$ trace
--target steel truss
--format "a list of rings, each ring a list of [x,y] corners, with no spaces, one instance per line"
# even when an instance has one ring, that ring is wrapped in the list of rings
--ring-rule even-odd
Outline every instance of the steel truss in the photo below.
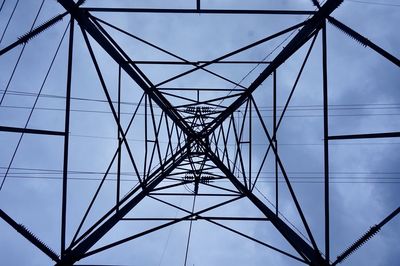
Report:
[[[400,137],[400,132],[331,136],[328,130],[328,74],[327,63],[326,22],[331,23],[381,55],[399,67],[400,60],[331,16],[332,12],[341,4],[343,0],[329,0],[321,6],[314,0],[317,11],[287,10],[238,10],[202,9],[198,0],[196,9],[97,8],[80,7],[83,1],[57,0],[66,11],[29,32],[14,43],[2,49],[1,56],[56,23],[66,16],[70,16],[65,116],[65,129],[61,132],[36,129],[0,126],[0,131],[8,132],[57,136],[64,137],[64,162],[63,166],[61,244],[60,256],[53,251],[26,229],[0,209],[0,217],[54,261],[56,265],[72,265],[85,258],[182,221],[204,220],[307,265],[337,265],[400,212],[399,207],[335,260],[331,260],[330,252],[329,171],[329,141],[366,138]],[[118,146],[70,244],[66,243],[67,203],[70,113],[74,39],[77,24],[81,31],[102,88],[118,129]],[[95,16],[96,12],[226,14],[311,15],[302,22],[237,50],[210,61],[189,61],[127,32]],[[324,252],[318,247],[280,156],[278,150],[277,132],[317,38],[321,32],[322,38],[324,149],[325,248]],[[276,193],[276,207],[272,209],[253,193],[262,168],[271,150],[275,161],[276,192],[278,192],[278,172],[281,173],[306,232],[309,242],[280,217],[278,207],[278,193]],[[264,221],[272,224],[298,253],[294,255],[218,222],[218,220]],[[310,45],[280,117],[277,116],[276,96],[278,91],[276,73],[281,65],[306,44]],[[104,27],[110,27],[174,57],[176,61],[135,61],[126,53]],[[114,163],[118,164],[116,202],[99,220],[82,232],[83,225]],[[298,31],[280,53],[271,61],[229,61],[230,57],[294,30]],[[213,64],[250,64],[265,64],[265,69],[247,88],[206,68]],[[163,85],[199,70],[204,71],[235,85],[236,89],[182,88],[168,88]],[[120,82],[122,70],[143,90],[143,94],[128,126],[124,128],[121,122],[121,101]],[[160,225],[93,250],[94,245],[120,221],[151,221],[165,221]],[[145,149],[144,172],[140,173],[127,136],[140,104],[145,106],[145,128]],[[114,105],[91,43],[90,37],[119,65],[119,83],[117,107]],[[145,198],[151,198],[161,203],[185,212],[185,216],[178,218],[155,218],[141,217],[131,218],[126,215]],[[252,94],[267,78],[273,76],[273,131],[269,131]],[[266,217],[241,217],[207,216],[207,212],[236,201],[247,197]],[[141,64],[157,64],[188,65],[194,68],[155,84],[138,68]],[[158,197],[160,196],[228,197],[229,199],[202,210],[187,210]],[[268,144],[258,174],[254,175],[251,168],[252,152],[252,123],[259,122]],[[121,148],[126,148],[139,183],[125,196],[121,197]],[[199,96],[208,91],[230,92],[224,96],[203,100]],[[166,128],[168,139],[166,150],[162,151],[159,138],[162,125]],[[189,193],[170,193],[163,190],[184,185],[189,189]],[[244,108],[243,119],[241,123],[235,121],[234,113],[240,108]],[[229,180],[234,187],[228,188],[212,183],[217,180]],[[228,139],[234,139],[236,149],[233,157],[229,150]],[[216,193],[201,193],[200,186],[206,186],[215,189]],[[173,105],[168,97],[173,97],[186,102],[185,104]],[[179,95],[181,90],[190,91],[196,96],[192,98]],[[160,118],[156,118],[154,110],[155,105],[162,110]],[[226,107],[219,103],[225,100],[232,100]],[[164,185],[165,180],[174,181],[169,185]],[[247,146],[248,152],[244,152],[243,146]],[[177,144],[172,143],[173,138],[177,139]]]

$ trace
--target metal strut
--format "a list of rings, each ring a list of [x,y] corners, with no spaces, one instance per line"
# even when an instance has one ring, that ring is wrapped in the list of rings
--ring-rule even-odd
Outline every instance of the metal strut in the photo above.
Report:
[[[340,263],[357,250],[374,236],[379,232],[384,225],[400,213],[400,207],[395,210],[378,224],[377,224],[372,227],[361,237],[349,247],[341,254],[337,257],[337,260],[331,265],[334,266]]]
[[[55,252],[36,236],[24,226],[21,224],[19,224],[15,221],[2,210],[0,208],[0,218],[1,218],[11,226],[19,233],[44,253],[55,262],[59,262],[60,261],[59,256]]]

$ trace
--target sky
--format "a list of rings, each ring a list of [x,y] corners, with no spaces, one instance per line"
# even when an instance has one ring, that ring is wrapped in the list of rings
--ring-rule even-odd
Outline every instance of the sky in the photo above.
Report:
[[[110,23],[137,37],[133,38],[104,24],[105,29],[133,60],[179,60],[137,40],[142,39],[189,61],[212,60],[305,20],[306,15],[288,15],[131,14],[92,12],[94,16]],[[399,206],[399,142],[396,138],[330,141],[329,150],[330,159],[331,261],[367,231]],[[329,128],[329,135],[373,133],[399,131],[399,118],[398,86],[400,78],[398,67],[369,48],[362,45],[332,25],[327,24]],[[80,28],[75,23],[72,78],[67,217],[67,247],[72,240],[86,210],[118,146],[118,129]],[[7,90],[0,106],[0,125],[60,131],[64,130],[69,18],[67,17],[32,39],[25,46],[21,45],[0,57],[0,96]],[[2,180],[12,160],[11,168],[0,192],[0,208],[19,223],[24,225],[59,255],[60,249],[63,137],[24,134],[13,160],[13,155],[21,135],[16,133],[0,132],[0,176]],[[319,34],[278,131],[278,153],[319,248],[324,253],[324,230],[322,70],[322,40]],[[184,221],[80,260],[79,265],[184,265],[189,231],[190,238],[186,265],[299,265],[303,264],[205,220]],[[121,126],[126,129],[136,108],[137,113],[126,136],[130,151],[124,146],[121,152],[121,198],[137,185],[138,179],[129,156],[133,157],[139,173],[153,171],[159,164],[159,154],[153,141],[158,134],[161,158],[180,146],[180,131],[175,129],[169,137],[168,130],[174,124],[152,100],[154,119],[149,108],[144,106],[143,90],[123,71],[121,77]],[[255,110],[246,112],[246,103],[234,112],[232,119],[236,127],[244,124],[242,142],[243,170],[239,164],[233,171],[242,183],[243,175],[255,177],[259,168],[261,173],[253,192],[266,206],[275,211],[274,155],[271,151],[263,165],[262,160],[269,143],[263,128],[263,122],[270,134],[273,130],[272,107],[273,79],[271,75],[253,93],[254,100],[261,112],[261,121]],[[378,0],[371,2],[345,0],[332,15],[396,57],[400,58],[400,38],[396,27],[400,22],[400,7],[393,2]],[[206,68],[222,76],[225,80],[201,70],[159,86],[163,88],[218,88],[231,89],[232,98],[213,103],[222,105],[215,110],[220,112],[236,98],[237,83],[246,88],[252,83],[267,65],[263,64],[214,64]],[[396,265],[400,262],[398,236],[400,228],[398,216],[384,226],[380,232],[341,264],[346,265]],[[166,201],[189,211],[197,211],[233,198],[228,196],[206,197],[189,195],[146,197],[125,217],[182,217],[188,214],[159,201]],[[0,265],[50,265],[55,263],[0,219]],[[217,222],[295,255],[295,251],[268,221],[218,221]],[[277,107],[280,115],[311,43],[310,40],[277,70]],[[316,10],[311,1],[266,1],[202,0],[202,8]],[[20,1],[0,44],[1,49],[14,42],[31,28],[42,1]],[[115,161],[82,228],[83,232],[116,204],[116,165]],[[271,61],[297,32],[294,31],[233,56],[226,60]],[[118,95],[118,66],[96,42],[88,37],[116,110]],[[280,170],[279,185],[279,215],[295,232],[304,237],[306,233]],[[166,221],[121,221],[94,245],[94,249],[162,224]],[[102,7],[195,8],[195,1],[121,1],[87,0],[83,7]],[[205,216],[265,217],[248,199],[243,198],[209,212]],[[156,85],[193,67],[186,65],[154,65],[138,64],[139,69]],[[211,146],[220,152],[226,149],[230,159],[220,159],[229,166],[236,156],[235,132],[231,127],[226,148],[222,140],[211,140]],[[57,1],[46,0],[34,26],[39,25],[65,11]],[[194,92],[162,90],[173,106],[188,104],[187,100],[178,97],[197,99]],[[199,193],[228,193],[209,185],[235,190],[225,177],[200,187]],[[16,0],[6,0],[0,12],[0,35],[4,32]],[[228,94],[214,90],[200,93],[200,100],[214,99]],[[164,190],[171,193],[192,193],[193,184]],[[187,165],[172,171],[171,177],[183,180]],[[167,179],[158,186],[174,185],[179,181]],[[221,171],[209,168],[210,175],[222,175]],[[222,124],[223,130],[228,133],[228,120]],[[22,55],[14,74],[13,69],[22,50]],[[188,116],[184,107],[179,107],[180,114]],[[154,149],[154,160],[149,160]],[[250,152],[248,141],[252,141]]]

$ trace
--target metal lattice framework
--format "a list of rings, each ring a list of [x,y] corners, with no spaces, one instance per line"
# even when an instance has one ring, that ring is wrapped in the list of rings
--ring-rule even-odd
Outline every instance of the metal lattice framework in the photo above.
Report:
[[[196,9],[158,9],[144,8],[82,7],[83,1],[57,0],[66,11],[33,29],[13,43],[0,50],[0,57],[22,44],[24,44],[65,17],[70,16],[69,31],[68,59],[65,112],[65,127],[63,131],[54,131],[37,129],[0,126],[0,131],[22,134],[37,134],[64,138],[62,191],[61,250],[59,255],[1,209],[0,217],[50,258],[58,265],[72,265],[85,258],[183,221],[205,220],[307,265],[337,265],[376,233],[385,224],[400,212],[399,208],[372,228],[363,236],[334,260],[330,257],[329,166],[329,141],[340,140],[400,137],[400,132],[388,132],[352,135],[330,135],[328,129],[328,80],[326,26],[327,21],[400,68],[400,60],[333,17],[331,13],[338,8],[343,0],[328,0],[322,5],[313,0],[316,11],[286,10],[252,10],[202,9],[198,0]],[[80,30],[118,130],[118,146],[96,191],[70,243],[66,242],[67,214],[68,163],[70,155],[69,144],[74,37]],[[307,19],[300,23],[210,61],[189,61],[125,31],[95,16],[97,12],[200,14],[251,14],[310,15]],[[325,251],[318,246],[278,151],[277,132],[319,33],[322,37],[323,117],[324,161],[324,229]],[[280,216],[278,209],[278,193],[276,193],[276,209],[271,208],[254,193],[259,176],[269,153],[274,158],[276,179],[275,185],[278,192],[278,172],[281,175],[306,233],[306,237],[298,232]],[[273,225],[297,254],[292,254],[222,224],[218,220],[264,221]],[[307,52],[286,103],[278,117],[276,101],[277,90],[276,73],[280,66],[299,50],[308,45]],[[175,60],[157,61],[134,61],[106,28],[110,28],[131,37],[175,58]],[[116,201],[112,208],[104,210],[103,215],[84,230],[85,221],[93,206],[113,165],[117,165]],[[248,86],[244,86],[207,68],[213,64],[235,64],[251,63],[265,66],[260,75]],[[233,56],[286,34],[296,30],[285,47],[270,61],[256,61],[228,60]],[[236,89],[168,88],[162,86],[197,71],[203,71],[234,85]],[[120,222],[128,220],[158,220],[166,222],[131,236],[128,231],[126,237],[103,246],[94,248],[97,243]],[[151,198],[171,207],[184,211],[186,215],[179,218],[129,218],[128,214],[146,198]],[[128,123],[121,122],[121,73],[127,75],[143,92],[138,104]],[[229,204],[246,197],[265,217],[223,217],[207,216],[207,212]],[[273,78],[273,122],[272,131],[268,129],[253,94],[267,78]],[[96,53],[96,49],[105,52],[119,67],[118,101],[113,100]],[[143,65],[168,65],[192,66],[188,70],[171,77],[155,85],[138,66]],[[128,135],[140,107],[145,113],[144,125],[143,168],[138,164],[137,152],[133,151]],[[139,183],[122,197],[121,188],[121,159],[124,148]],[[254,127],[268,146],[258,169],[252,169]],[[194,196],[192,210],[186,210],[157,196]],[[226,199],[204,209],[194,210],[197,197],[212,197]],[[242,109],[242,118],[240,122],[235,120],[234,113]],[[178,187],[185,187],[189,193],[168,191]],[[218,180],[230,181],[228,186],[219,185]],[[7,172],[1,183],[2,188],[7,178]],[[202,193],[204,187],[212,192]],[[235,149],[231,148],[230,143],[234,143]]]

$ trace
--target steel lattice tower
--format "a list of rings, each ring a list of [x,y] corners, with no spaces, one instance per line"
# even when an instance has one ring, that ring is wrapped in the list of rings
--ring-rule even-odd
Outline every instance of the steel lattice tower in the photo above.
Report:
[[[399,207],[372,227],[358,240],[339,255],[331,256],[330,211],[330,191],[329,144],[333,141],[400,137],[400,132],[389,132],[343,135],[331,135],[329,129],[327,25],[332,25],[400,68],[400,60],[331,15],[342,4],[343,0],[327,0],[322,4],[313,0],[314,11],[294,10],[204,9],[200,0],[196,0],[196,9],[162,8],[139,8],[87,7],[83,1],[57,0],[64,12],[35,27],[14,42],[0,49],[1,57],[29,43],[34,37],[44,35],[46,29],[66,19],[69,23],[65,33],[68,50],[64,117],[65,121],[63,131],[0,125],[0,131],[10,134],[25,135],[42,135],[63,140],[62,158],[61,223],[60,252],[54,251],[6,211],[0,208],[0,217],[20,234],[53,260],[56,265],[73,265],[84,259],[181,222],[188,221],[191,229],[193,221],[206,221],[265,247],[300,264],[313,265],[334,265],[339,264],[380,230],[387,223],[400,212]],[[302,15],[305,20],[212,60],[202,61],[187,60],[155,44],[134,35],[102,19],[98,14],[112,14],[116,13],[135,15],[143,13],[157,14],[192,15],[222,14],[235,17],[240,15],[287,16]],[[285,166],[285,161],[278,148],[278,132],[310,54],[319,41],[322,52],[318,54],[322,68],[318,74],[322,79],[323,143],[323,247],[316,238],[293,185],[293,181]],[[84,45],[97,77],[100,90],[105,96],[104,102],[108,105],[112,122],[117,131],[117,144],[108,163],[97,184],[78,224],[74,224],[75,232],[68,232],[68,214],[71,173],[69,163],[76,150],[71,150],[70,138],[72,93],[78,81],[74,80],[74,68],[79,63],[74,53],[79,41]],[[273,226],[294,252],[289,252],[226,225],[220,221],[262,222]],[[299,50],[305,50],[299,71],[283,106],[279,107],[276,102],[280,86],[277,74],[284,63],[292,58]],[[261,73],[253,79],[249,85],[245,85],[215,71],[212,67],[219,64],[243,65],[248,64],[262,67]],[[168,56],[169,60],[137,60],[121,41],[111,34],[111,30],[134,39]],[[282,49],[267,60],[244,60],[235,58],[250,49],[282,37],[288,36]],[[179,217],[136,217],[130,215],[147,199],[152,199],[163,205],[184,212]],[[275,206],[269,205],[267,201],[256,193],[261,171],[266,165],[268,160],[272,160],[273,176],[271,186],[275,192]],[[218,209],[244,199],[252,204],[262,217],[209,215]],[[119,224],[128,221],[146,222],[159,221],[158,225],[136,233],[124,231],[123,236],[103,244],[102,240]],[[231,88],[208,88],[207,84],[179,87],[179,81],[199,71],[231,84]],[[286,188],[290,203],[297,212],[304,235],[279,213],[279,183]],[[184,71],[171,75],[162,82],[155,83],[141,68],[166,65],[185,67]],[[266,121],[255,95],[267,81],[271,81],[272,122]],[[96,202],[101,199],[106,181],[114,177],[113,198],[110,207],[104,207],[96,219],[87,221]],[[122,119],[124,99],[123,78],[134,84],[138,104],[131,110],[129,119]],[[167,197],[183,197],[190,200],[191,209],[182,208],[175,202],[169,201]],[[105,64],[100,53],[107,57],[109,61],[118,66],[118,71],[111,74],[104,71]],[[133,172],[127,176],[136,182],[125,186],[123,166],[127,161]],[[140,146],[132,144],[132,138],[139,135],[144,137]],[[204,198],[212,199],[206,207],[201,208],[196,205]],[[262,142],[265,146],[261,156],[255,148],[256,142]],[[1,182],[1,188],[7,183],[11,162]],[[184,265],[187,263],[190,235],[189,231]],[[113,76],[119,83],[110,85],[109,76]],[[1,103],[7,93],[8,86],[3,92]],[[111,173],[114,166],[117,172]]]

